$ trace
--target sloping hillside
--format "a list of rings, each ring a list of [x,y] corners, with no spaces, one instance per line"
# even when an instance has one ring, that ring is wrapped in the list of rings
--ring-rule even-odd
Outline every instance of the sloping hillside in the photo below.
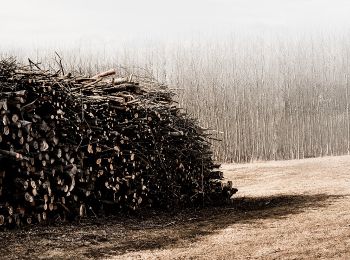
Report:
[[[100,219],[87,223],[83,221],[77,226],[37,227],[30,231],[20,231],[0,233],[1,242],[4,246],[0,248],[0,254],[8,258],[19,258],[90,259],[254,259],[350,259],[350,156],[341,156],[291,161],[265,162],[240,165],[227,164],[222,166],[226,177],[233,180],[239,190],[232,206],[223,208],[211,208],[193,212],[189,210],[175,214],[150,212],[147,217],[119,218],[107,221]]]
[[[184,247],[172,248],[153,251],[134,252],[126,255],[130,257],[152,258],[156,257],[217,259],[321,259],[350,259],[350,156],[339,156],[301,160],[268,162],[240,165],[227,164],[222,167],[227,178],[232,179],[239,190],[236,200],[240,206],[231,212],[209,220],[194,224],[200,227],[206,224],[211,233]]]

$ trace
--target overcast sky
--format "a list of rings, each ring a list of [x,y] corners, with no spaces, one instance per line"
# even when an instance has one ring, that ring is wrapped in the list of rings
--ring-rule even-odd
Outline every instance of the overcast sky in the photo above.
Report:
[[[344,0],[204,0],[71,0],[0,0],[0,47],[28,48],[44,46],[64,47],[92,45],[98,47],[106,45],[115,45],[136,40],[140,43],[144,40],[164,40],[168,41],[186,39],[198,35],[225,35],[238,31],[268,31],[317,30],[350,30],[350,1]]]

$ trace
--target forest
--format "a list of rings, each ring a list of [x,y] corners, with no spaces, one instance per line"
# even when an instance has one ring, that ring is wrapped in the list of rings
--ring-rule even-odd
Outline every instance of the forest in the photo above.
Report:
[[[207,37],[194,38],[185,42],[166,42],[154,43],[150,41],[141,48],[137,45],[126,45],[116,51],[107,47],[101,51],[91,48],[51,49],[27,52],[25,50],[9,51],[2,55],[14,54],[26,60],[29,56],[49,68],[55,66],[56,50],[63,59],[63,63],[67,70],[76,70],[89,75],[112,68],[117,68],[120,74],[131,73],[153,77],[157,80],[168,85],[177,93],[177,101],[185,110],[199,120],[200,125],[212,133],[215,159],[220,162],[251,162],[265,160],[298,159],[325,156],[350,154],[349,79],[350,35],[345,33],[325,32],[313,33],[286,33],[282,35],[273,32],[250,35],[242,33],[223,37],[221,41]]]

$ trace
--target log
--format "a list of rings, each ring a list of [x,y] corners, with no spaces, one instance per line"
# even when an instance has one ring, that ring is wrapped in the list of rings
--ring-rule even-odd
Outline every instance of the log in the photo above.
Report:
[[[106,71],[95,75],[91,78],[98,79],[96,78],[101,78],[109,76],[114,75],[116,74],[116,70],[114,69],[113,69]]]

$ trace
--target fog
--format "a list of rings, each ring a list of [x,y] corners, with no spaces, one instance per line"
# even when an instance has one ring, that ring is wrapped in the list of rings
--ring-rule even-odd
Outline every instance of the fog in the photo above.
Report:
[[[166,1],[156,0],[143,1],[139,0],[121,1],[106,0],[100,1],[92,0],[58,1],[36,0],[19,0],[9,1],[1,0],[0,19],[0,48],[5,49],[21,49],[30,50],[44,48],[88,48],[113,50],[121,46],[130,45],[140,47],[151,42],[163,42],[168,43],[211,38],[220,39],[241,33],[248,34],[257,34],[276,33],[282,36],[286,33],[333,32],[347,32],[350,27],[350,20],[348,16],[350,9],[350,1],[340,0],[327,1],[323,0],[297,0],[293,1],[285,0],[191,0]]]
[[[127,72],[137,74],[141,71],[152,74],[159,80],[178,90],[178,102],[186,111],[195,116],[204,127],[215,130],[216,138],[224,142],[214,142],[214,156],[218,161],[239,162],[278,159],[295,159],[328,155],[350,154],[350,17],[350,1],[300,0],[245,0],[237,1],[221,0],[163,1],[157,0],[141,1],[133,0],[127,1],[63,0],[54,2],[45,0],[19,1],[0,1],[0,55],[15,55],[17,60],[27,62],[28,57],[45,68],[55,68],[55,50],[63,57],[63,65],[68,70],[90,75],[112,68],[127,68]]]

